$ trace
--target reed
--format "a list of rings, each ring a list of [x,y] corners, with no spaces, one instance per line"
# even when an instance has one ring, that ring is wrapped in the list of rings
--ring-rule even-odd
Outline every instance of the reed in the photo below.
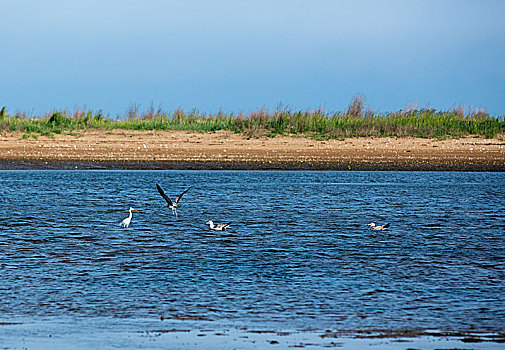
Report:
[[[380,114],[364,108],[364,98],[356,97],[351,103],[346,112],[329,113],[319,109],[312,111],[294,111],[287,109],[278,109],[270,113],[266,108],[246,114],[242,113],[228,113],[207,114],[194,110],[189,112],[179,109],[169,112],[151,107],[146,112],[140,112],[138,107],[134,106],[127,111],[125,118],[112,119],[101,111],[95,112],[84,109],[72,111],[55,111],[42,116],[30,117],[20,112],[10,116],[4,108],[0,111],[0,131],[21,131],[27,135],[45,135],[50,137],[60,133],[71,133],[76,130],[97,129],[154,130],[184,130],[200,132],[212,132],[222,130],[228,130],[253,137],[258,136],[297,135],[322,139],[358,137],[411,137],[432,138],[465,137],[471,136],[492,138],[505,136],[505,116],[491,116],[484,110],[469,110],[466,114],[462,106],[444,112],[431,109],[406,108],[406,110]]]

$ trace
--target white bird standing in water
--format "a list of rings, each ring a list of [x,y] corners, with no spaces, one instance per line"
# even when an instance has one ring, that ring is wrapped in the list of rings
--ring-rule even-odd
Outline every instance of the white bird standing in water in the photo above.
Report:
[[[372,230],[383,230],[387,229],[390,225],[390,223],[384,224],[385,225],[375,226],[377,225],[373,222],[372,222],[366,225],[370,226],[371,231]]]
[[[213,222],[214,221],[209,221],[205,224],[208,225],[209,225],[211,230],[222,231],[224,231],[227,227],[231,225],[231,222],[229,223],[215,225]]]
[[[120,226],[126,227],[127,229],[131,221],[132,217],[132,211],[138,211],[131,207],[129,209],[129,216],[123,220],[120,224]]]

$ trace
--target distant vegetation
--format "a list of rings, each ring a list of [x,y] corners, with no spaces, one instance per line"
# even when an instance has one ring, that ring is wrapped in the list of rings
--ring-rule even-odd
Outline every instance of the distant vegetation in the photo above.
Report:
[[[280,108],[272,112],[265,109],[247,114],[241,113],[228,113],[207,114],[196,111],[188,112],[178,109],[172,112],[166,112],[152,107],[144,112],[140,112],[136,106],[131,107],[124,118],[114,120],[100,111],[95,112],[84,109],[71,112],[57,111],[38,117],[29,117],[21,112],[9,116],[4,107],[0,112],[0,131],[16,131],[23,132],[25,138],[43,135],[51,137],[60,133],[77,133],[89,129],[164,130],[187,130],[201,132],[211,132],[221,130],[228,130],[250,136],[298,135],[320,139],[359,137],[386,137],[390,136],[405,137],[440,138],[473,136],[489,138],[505,138],[505,116],[491,116],[484,110],[465,110],[461,107],[446,111],[438,111],[434,109],[419,109],[412,107],[395,112],[380,114],[365,108],[364,97],[358,96],[353,99],[346,112],[329,113],[319,109],[312,111],[293,111]]]

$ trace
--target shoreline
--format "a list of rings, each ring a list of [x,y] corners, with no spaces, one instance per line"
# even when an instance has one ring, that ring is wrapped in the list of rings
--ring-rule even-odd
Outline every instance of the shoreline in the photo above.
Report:
[[[79,134],[59,134],[52,138],[43,136],[26,138],[23,133],[9,133],[0,135],[0,170],[27,170],[31,169],[50,170],[95,169],[114,170],[307,170],[422,171],[484,171],[505,172],[505,140],[497,139],[468,138],[440,140],[415,138],[357,138],[341,140],[316,140],[302,137],[286,136],[250,138],[245,135],[224,131],[208,133],[176,131],[89,130]]]
[[[242,163],[190,162],[128,162],[106,161],[91,162],[81,161],[48,161],[0,160],[0,171],[33,170],[127,170],[164,170],[231,171],[415,171],[488,172],[505,172],[505,164],[396,164],[338,163],[307,163],[303,164],[295,163]]]

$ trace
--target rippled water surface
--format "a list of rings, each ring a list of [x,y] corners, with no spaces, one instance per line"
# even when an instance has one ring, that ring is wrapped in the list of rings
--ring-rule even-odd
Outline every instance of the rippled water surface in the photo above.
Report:
[[[230,323],[274,325],[291,328],[301,327],[355,329],[362,327],[503,330],[505,323],[505,173],[394,172],[100,171],[0,171],[0,312],[3,317],[95,317],[191,319]],[[193,186],[180,202],[179,217],[173,216],[155,189],[158,182],[172,198],[189,186]],[[138,209],[128,230],[118,226],[130,206]],[[232,221],[229,231],[213,232],[205,224],[209,219],[217,223]],[[391,222],[391,228],[383,232],[371,232],[366,226],[371,220],[380,223]]]

